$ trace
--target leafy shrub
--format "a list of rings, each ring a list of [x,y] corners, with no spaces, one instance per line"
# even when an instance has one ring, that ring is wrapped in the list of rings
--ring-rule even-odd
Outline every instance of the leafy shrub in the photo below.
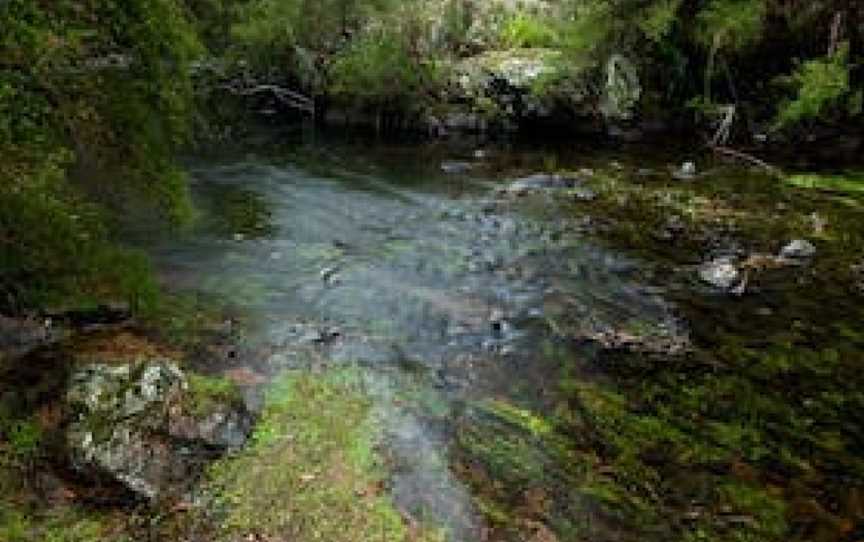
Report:
[[[549,48],[554,47],[559,43],[559,38],[550,21],[525,13],[518,13],[509,19],[502,28],[500,40],[505,47],[532,48],[536,47]]]
[[[818,118],[833,106],[839,105],[850,92],[849,69],[848,57],[849,51],[848,44],[844,44],[833,55],[804,62],[790,76],[780,79],[790,84],[798,92],[796,97],[783,103],[778,113],[775,125],[779,128],[789,127],[803,121]]]
[[[659,0],[642,11],[641,16],[637,22],[638,27],[647,38],[656,43],[661,43],[669,34],[677,18],[677,12],[681,5],[682,0]]]
[[[144,257],[116,247],[109,240],[99,208],[81,198],[66,180],[64,169],[70,157],[63,152],[46,156],[45,161],[36,168],[25,161],[8,163],[10,170],[6,175],[0,173],[0,180],[5,188],[0,194],[0,308],[12,311],[51,304],[86,303],[92,300],[118,297],[128,299],[135,307],[155,301],[156,289]]]
[[[331,82],[329,89],[333,96],[344,101],[353,102],[358,105],[401,110],[417,103],[418,99],[435,87],[439,75],[436,67],[415,57],[404,37],[386,29],[380,29],[357,41],[334,59],[330,72]]]
[[[717,50],[724,49],[735,52],[740,51],[762,38],[763,34],[763,25],[766,14],[766,2],[762,0],[714,0],[699,13],[697,19],[697,39],[704,45]]]
[[[173,164],[173,153],[191,140],[192,92],[188,64],[201,50],[183,3],[176,0],[131,0],[127,2],[34,2],[27,0],[9,0],[0,4],[0,153],[4,161],[0,179],[0,311],[58,303],[66,305],[107,297],[125,296],[135,305],[151,302],[156,290],[144,257],[118,248],[111,241],[106,225],[106,203],[120,215],[134,197],[146,202],[177,224],[191,219],[192,213],[185,178]]]

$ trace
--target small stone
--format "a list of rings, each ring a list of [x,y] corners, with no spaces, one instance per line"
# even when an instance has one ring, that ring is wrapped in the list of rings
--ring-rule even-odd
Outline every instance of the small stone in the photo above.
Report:
[[[318,330],[313,329],[308,331],[301,336],[299,340],[302,343],[321,343],[325,342],[326,338],[322,332]]]
[[[730,291],[736,287],[740,281],[740,273],[737,267],[734,263],[731,258],[719,258],[703,264],[699,267],[698,273],[701,280],[717,288]]]
[[[593,201],[597,199],[597,193],[589,188],[583,187],[577,187],[570,191],[575,201],[589,202]]]
[[[336,282],[337,276],[338,268],[334,267],[328,267],[323,269],[318,273],[322,281],[328,284]]]
[[[792,260],[802,260],[812,258],[816,253],[816,247],[810,242],[806,240],[797,239],[790,242],[781,249],[780,254],[781,258]]]
[[[680,180],[689,180],[694,178],[697,174],[697,170],[695,162],[691,161],[684,161],[678,169],[674,171],[673,176]]]

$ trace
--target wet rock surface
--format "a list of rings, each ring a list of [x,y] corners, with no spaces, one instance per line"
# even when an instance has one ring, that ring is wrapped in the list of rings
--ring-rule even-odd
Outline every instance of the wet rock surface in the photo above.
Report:
[[[499,193],[515,196],[521,196],[536,192],[554,190],[560,190],[576,188],[580,183],[580,179],[573,177],[552,174],[538,173],[515,180],[506,187],[500,190]],[[584,195],[588,193],[589,189],[581,187]]]
[[[797,262],[809,260],[815,256],[817,251],[815,245],[809,241],[800,239],[796,239],[791,241],[780,250],[780,257],[788,260],[799,261]]]

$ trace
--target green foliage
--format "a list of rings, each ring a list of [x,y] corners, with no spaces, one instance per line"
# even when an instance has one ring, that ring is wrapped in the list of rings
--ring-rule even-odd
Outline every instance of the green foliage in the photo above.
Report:
[[[68,154],[63,152],[43,157],[43,163],[33,167],[20,166],[8,172],[9,177],[0,172],[0,179],[7,188],[0,193],[0,292],[0,304],[9,309],[56,304],[65,305],[101,298],[119,298],[129,300],[136,308],[155,301],[156,291],[147,262],[140,255],[115,247],[109,240],[98,207],[85,201],[67,182],[63,169],[68,160]]]
[[[864,173],[858,172],[848,172],[850,173],[839,175],[832,175],[809,173],[794,174],[787,177],[786,181],[790,184],[797,187],[844,193],[864,193]]]
[[[502,28],[500,39],[503,46],[511,48],[549,48],[557,46],[559,42],[559,37],[551,21],[545,20],[533,15],[525,13],[518,13],[510,18]]]
[[[0,46],[0,152],[4,162],[0,177],[5,189],[0,195],[0,304],[6,311],[52,303],[74,303],[96,298],[124,296],[137,305],[152,300],[155,289],[142,256],[114,248],[106,227],[105,203],[119,211],[136,199],[148,202],[176,224],[189,220],[192,213],[184,176],[173,166],[173,154],[190,140],[192,93],[188,64],[201,50],[184,5],[176,0],[135,0],[128,2],[34,2],[27,0],[10,0],[0,5],[0,27],[4,28]]]
[[[659,0],[645,8],[637,22],[640,29],[647,38],[657,43],[661,43],[670,33],[674,24],[677,20],[677,13],[683,0]]]
[[[7,439],[14,455],[20,458],[31,458],[37,453],[40,447],[42,439],[42,433],[39,427],[35,422],[27,420],[19,420],[7,427]]]
[[[47,516],[36,516],[16,508],[0,507],[0,540],[7,542],[97,542],[104,541],[110,530],[105,520],[98,517],[89,517],[84,512],[72,510],[62,510]],[[111,536],[111,541],[122,542],[131,540],[114,532]]]
[[[849,69],[849,46],[846,42],[833,54],[824,58],[810,60],[801,64],[790,77],[783,78],[796,89],[797,95],[794,99],[784,102],[781,106],[776,119],[776,127],[785,128],[809,120],[817,119],[824,115],[830,108],[835,107],[850,93]]]
[[[375,32],[371,32],[355,42],[347,49],[335,57],[330,71],[331,83],[329,89],[335,98],[365,106],[400,109],[418,103],[422,96],[436,86],[438,79],[437,68],[412,54],[411,46],[406,37],[388,28],[382,28]]]
[[[327,65],[329,58],[349,45],[348,36],[358,33],[371,15],[389,2],[384,0],[253,0],[242,10],[232,29],[234,54],[249,60],[260,69],[266,70],[274,66],[290,70],[292,76],[298,78],[306,89],[314,93],[323,92],[328,83]]]
[[[697,39],[704,45],[714,50],[728,50],[734,52],[740,51],[763,37],[763,25],[766,14],[766,0],[713,0],[707,7],[700,11],[697,18],[698,26]]]
[[[581,57],[605,50],[616,37],[617,24],[618,20],[614,11],[614,7],[611,3],[599,2],[590,2],[580,4],[571,21],[561,29],[561,47],[571,55]]]

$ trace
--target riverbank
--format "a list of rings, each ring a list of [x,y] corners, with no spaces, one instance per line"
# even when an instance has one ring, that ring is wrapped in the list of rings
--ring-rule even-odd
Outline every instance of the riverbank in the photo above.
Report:
[[[263,413],[250,444],[205,468],[197,491],[144,507],[134,500],[102,501],[64,480],[44,481],[56,462],[42,454],[36,431],[22,429],[3,441],[8,495],[19,495],[3,523],[12,540],[46,536],[52,524],[74,540],[135,538],[148,532],[166,539],[312,538],[315,531],[350,537],[329,512],[339,510],[388,540],[434,539],[439,529],[455,540],[751,539],[853,540],[860,527],[861,466],[854,452],[860,434],[855,415],[862,401],[855,368],[860,351],[860,194],[797,187],[760,172],[677,149],[634,148],[593,151],[438,145],[373,145],[320,141],[303,145],[273,144],[269,153],[189,163],[197,204],[207,218],[191,237],[152,240],[145,246],[165,283],[197,295],[177,305],[154,329],[134,321],[73,337],[58,360],[112,358],[182,359],[181,369],[234,382],[202,387],[224,401],[236,385],[248,409]],[[704,281],[701,267],[727,257],[737,277],[729,287]],[[292,509],[275,507],[264,524],[248,520],[257,496],[293,502]],[[808,241],[816,250],[799,261],[779,256],[792,240]],[[45,408],[24,415],[31,430],[45,422]],[[15,375],[16,356],[5,356],[3,368]]]

